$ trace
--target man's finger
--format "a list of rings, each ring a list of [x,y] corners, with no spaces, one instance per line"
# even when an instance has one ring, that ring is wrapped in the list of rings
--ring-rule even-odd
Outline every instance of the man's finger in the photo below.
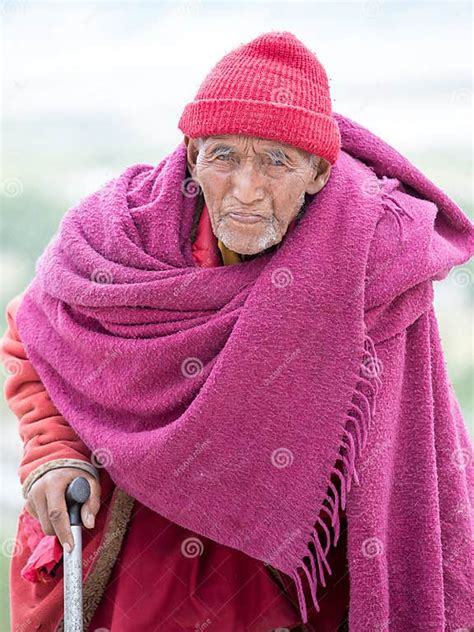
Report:
[[[70,522],[65,497],[65,489],[55,486],[51,489],[46,490],[47,513],[47,517],[62,545],[70,544],[70,551],[74,546],[74,542],[70,526]]]
[[[45,535],[54,535],[54,530],[50,522],[47,514],[47,510],[46,497],[42,494],[35,502],[36,509],[38,518],[40,522],[42,530]]]

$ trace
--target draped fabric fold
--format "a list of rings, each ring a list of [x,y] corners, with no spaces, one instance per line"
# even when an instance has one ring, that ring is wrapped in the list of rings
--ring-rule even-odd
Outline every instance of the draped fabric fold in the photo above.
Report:
[[[318,584],[326,581],[328,548],[337,544],[338,506],[345,507],[358,482],[357,459],[365,463],[364,478],[369,484],[380,476],[379,465],[362,460],[377,414],[377,398],[383,379],[375,346],[404,331],[431,307],[433,278],[443,279],[451,267],[467,260],[474,251],[474,228],[459,208],[392,148],[351,120],[336,114],[344,147],[324,188],[310,201],[306,212],[276,251],[233,265],[201,269],[194,264],[190,238],[196,192],[187,172],[185,143],[181,143],[156,166],[136,164],[67,211],[56,234],[37,263],[36,276],[26,290],[16,319],[27,353],[59,411],[107,469],[116,485],[155,511],[182,526],[255,557],[292,576],[298,586],[302,617],[307,617],[301,582],[308,581],[316,605]],[[358,592],[351,600],[352,613],[363,607],[370,623],[380,607]],[[349,514],[348,533],[364,528],[367,513]],[[351,583],[362,576],[353,550]],[[409,448],[396,440],[390,447],[393,458]],[[437,482],[429,475],[419,483],[433,490]],[[380,586],[380,599],[387,598],[388,580]],[[371,496],[368,512],[376,510],[378,499]],[[323,519],[327,538],[315,527]],[[430,517],[439,525],[442,508]],[[367,630],[355,621],[351,630]],[[388,487],[396,481],[383,477]]]

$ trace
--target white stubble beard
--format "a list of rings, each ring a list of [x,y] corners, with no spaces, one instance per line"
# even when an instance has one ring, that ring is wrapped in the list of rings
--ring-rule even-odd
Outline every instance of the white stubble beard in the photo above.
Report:
[[[241,254],[256,254],[264,250],[281,241],[280,237],[280,233],[276,230],[275,225],[276,219],[272,217],[272,220],[266,222],[266,227],[264,233],[259,237],[256,240],[252,239],[252,243],[255,243],[256,250],[251,253],[238,253]],[[227,224],[227,220],[223,221],[220,221],[216,230],[216,237],[228,248],[232,250],[232,246],[233,236],[235,236],[235,230],[230,229]],[[300,212],[305,200],[305,192],[303,191],[298,200],[297,206],[298,210],[294,217]]]

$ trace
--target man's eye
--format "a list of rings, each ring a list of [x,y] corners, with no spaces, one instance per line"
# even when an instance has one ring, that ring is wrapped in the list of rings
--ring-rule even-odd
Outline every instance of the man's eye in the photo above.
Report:
[[[273,167],[286,167],[286,162],[281,159],[277,158],[271,158],[271,159],[270,165]]]
[[[231,157],[230,156],[226,154],[219,154],[221,155],[217,155],[216,157],[218,160],[222,159],[227,160]]]
[[[266,158],[270,165],[273,166],[279,167],[283,167],[287,165],[287,161],[285,157],[279,157],[278,155],[272,154],[268,154],[267,158]]]

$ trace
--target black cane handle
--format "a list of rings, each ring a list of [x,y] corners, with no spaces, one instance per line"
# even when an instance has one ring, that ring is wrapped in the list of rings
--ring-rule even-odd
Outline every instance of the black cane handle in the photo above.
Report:
[[[71,481],[66,490],[66,502],[71,526],[75,526],[77,525],[82,526],[81,515],[81,506],[87,501],[91,494],[91,490],[89,482],[86,478],[79,476]]]

